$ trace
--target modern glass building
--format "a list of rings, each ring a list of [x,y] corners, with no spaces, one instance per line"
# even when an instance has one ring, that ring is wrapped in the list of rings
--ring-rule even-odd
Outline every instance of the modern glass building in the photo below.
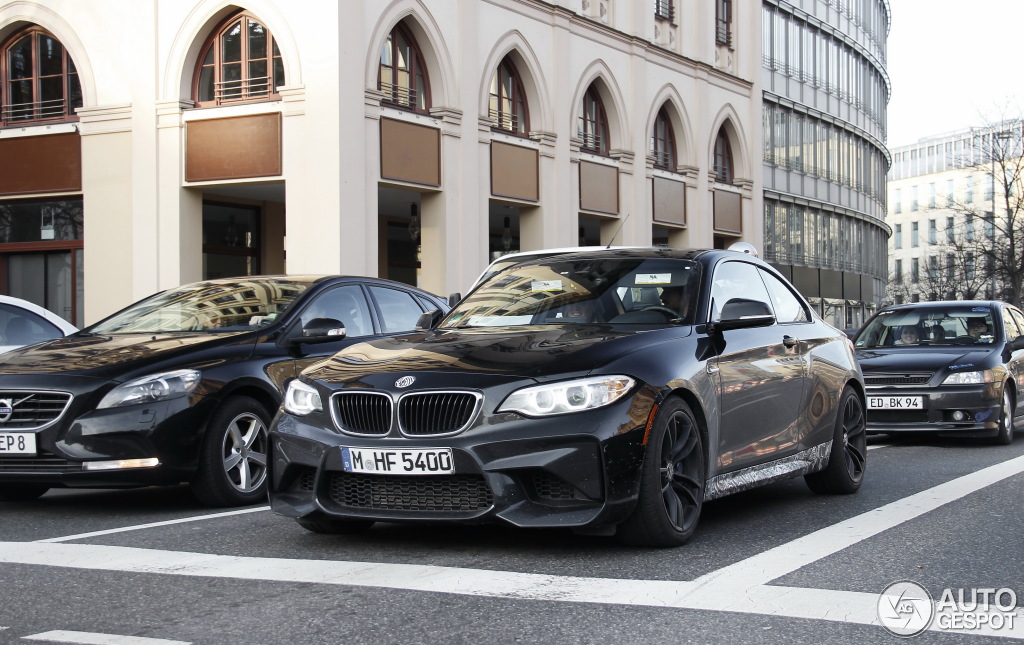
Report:
[[[830,323],[842,328],[856,327],[884,301],[887,276],[886,174],[891,161],[886,146],[886,107],[890,91],[886,68],[886,41],[891,18],[888,0],[764,0],[762,5],[763,135],[765,258],[787,274]]]

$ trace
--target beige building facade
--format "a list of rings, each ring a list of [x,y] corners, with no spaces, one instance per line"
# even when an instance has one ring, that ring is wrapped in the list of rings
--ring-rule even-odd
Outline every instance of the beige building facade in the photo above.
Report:
[[[156,291],[203,278],[250,273],[340,273],[392,277],[441,294],[465,290],[491,258],[509,251],[588,244],[723,246],[741,240],[762,247],[761,6],[722,1],[527,0],[251,1],[234,5],[218,0],[4,0],[0,2],[0,47],[4,51],[0,130],[0,291],[34,300],[82,326]]]

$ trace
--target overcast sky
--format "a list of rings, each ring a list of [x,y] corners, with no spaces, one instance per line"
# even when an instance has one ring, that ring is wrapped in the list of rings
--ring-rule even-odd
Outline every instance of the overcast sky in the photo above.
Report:
[[[888,42],[888,71],[892,86],[888,112],[888,144],[890,148],[914,142],[919,139],[1006,118],[1020,117],[1024,111],[1024,0],[890,0],[892,19]]]

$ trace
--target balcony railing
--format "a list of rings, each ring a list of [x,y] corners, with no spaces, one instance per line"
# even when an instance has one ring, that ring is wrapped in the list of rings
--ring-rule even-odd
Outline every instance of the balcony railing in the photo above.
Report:
[[[518,115],[512,114],[505,112],[500,113],[496,110],[490,109],[489,116],[495,123],[497,128],[511,132],[517,133],[521,132],[520,119]]]
[[[397,85],[389,83],[381,83],[381,90],[386,94],[384,101],[390,103],[413,108],[420,108],[420,94],[418,90],[404,85]]]
[[[215,99],[217,103],[228,103],[266,97],[271,93],[271,80],[268,76],[238,80],[223,81],[215,84]]]
[[[723,20],[718,20],[716,28],[716,43],[727,46],[731,46],[731,33],[728,22]]]
[[[64,98],[45,101],[11,104],[0,106],[0,121],[5,122],[48,120],[63,118],[67,115]]]
[[[582,148],[591,151],[603,151],[603,142],[601,136],[593,133],[586,133],[582,132],[578,132],[578,137],[583,141]]]
[[[658,19],[671,21],[674,17],[674,11],[673,0],[655,0],[655,17]]]

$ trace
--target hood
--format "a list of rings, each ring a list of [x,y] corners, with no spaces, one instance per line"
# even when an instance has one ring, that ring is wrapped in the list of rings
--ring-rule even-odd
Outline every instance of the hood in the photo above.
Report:
[[[676,327],[645,331],[628,330],[608,325],[560,325],[562,326],[500,327],[447,330],[381,339],[351,346],[304,371],[304,376],[329,383],[340,383],[359,380],[368,375],[419,372],[458,373],[479,378],[486,376],[542,379],[559,375],[584,374],[603,365],[624,354],[648,345],[688,335],[692,327]]]
[[[986,369],[992,366],[997,352],[992,346],[981,348],[912,346],[904,347],[861,349],[856,350],[856,355],[864,373],[877,372],[924,371],[932,372],[947,368],[957,371],[968,371]]]
[[[0,355],[0,374],[34,374],[49,373],[83,375],[115,379],[137,368],[236,341],[241,334],[233,333],[141,333],[105,335],[73,335],[22,348]]]

